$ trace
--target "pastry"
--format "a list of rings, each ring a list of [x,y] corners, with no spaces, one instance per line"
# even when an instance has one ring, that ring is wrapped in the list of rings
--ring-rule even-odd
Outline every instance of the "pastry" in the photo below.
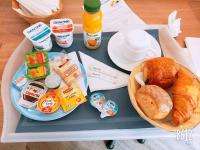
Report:
[[[159,87],[155,85],[144,85],[146,86],[142,86],[138,91],[137,89],[136,96],[136,100],[139,106],[142,110],[149,118],[154,119],[162,119],[166,117],[168,115],[172,108],[173,104],[171,99],[169,95],[166,91]]]
[[[145,62],[144,69],[144,80],[145,82],[146,80],[147,84],[153,84],[161,87],[165,89],[166,88],[168,88],[172,86],[175,80],[176,76],[177,73],[179,68],[175,61],[173,59],[169,58],[161,57],[157,57],[159,58],[154,58]]]
[[[200,86],[195,76],[185,69],[182,69],[178,72],[177,77],[177,78],[172,88],[173,102],[172,118],[173,122],[175,125],[179,125],[185,122],[190,119],[195,109],[197,108],[198,104],[199,94]]]

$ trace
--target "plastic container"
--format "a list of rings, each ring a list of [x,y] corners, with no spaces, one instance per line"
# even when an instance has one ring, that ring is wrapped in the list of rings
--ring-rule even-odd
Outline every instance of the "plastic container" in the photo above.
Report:
[[[23,34],[31,41],[34,46],[35,49],[38,50],[50,51],[52,47],[52,41],[50,35],[51,35],[51,31],[49,27],[45,24],[41,22],[39,22],[29,27],[23,31]]]
[[[100,9],[101,5],[100,0],[84,0],[84,12],[82,17],[83,23],[83,31],[84,43],[87,48],[91,49],[95,49],[99,47],[101,43],[101,39],[102,25],[102,13]]]
[[[60,47],[67,48],[71,46],[73,42],[73,23],[71,19],[65,18],[63,19],[54,19],[50,21],[50,24],[51,30],[54,36],[55,36],[56,42]]]

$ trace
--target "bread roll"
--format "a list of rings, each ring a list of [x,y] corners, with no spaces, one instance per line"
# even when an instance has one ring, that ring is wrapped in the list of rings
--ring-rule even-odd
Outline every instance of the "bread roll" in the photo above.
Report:
[[[161,57],[157,57],[159,58],[154,58],[149,60],[145,62],[144,69],[144,80],[147,81],[147,84],[153,84],[161,87],[165,89],[166,88],[168,88],[172,86],[176,78],[176,75],[179,69],[178,65],[176,63],[173,59],[169,58]]]
[[[166,91],[159,87],[155,85],[144,85],[146,86],[142,86],[139,90],[136,91],[136,100],[139,106],[142,110],[149,118],[154,119],[162,119],[166,117],[168,115],[172,108],[173,104],[171,99],[169,95]]]

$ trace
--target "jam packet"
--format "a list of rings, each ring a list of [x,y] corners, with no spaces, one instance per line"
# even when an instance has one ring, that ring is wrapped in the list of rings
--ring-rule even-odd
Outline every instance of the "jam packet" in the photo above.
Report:
[[[21,98],[19,100],[19,105],[24,106],[22,107],[30,108],[34,106],[40,97],[46,93],[47,89],[45,85],[43,83],[35,81],[31,81],[27,83],[24,87],[21,93]]]
[[[70,85],[72,86],[65,86],[61,88],[58,89],[58,92],[61,99],[61,105],[65,113],[66,112],[67,112],[74,109],[81,104],[87,101],[83,93],[78,85],[74,84]]]
[[[98,109],[101,113],[100,117],[103,118],[108,116],[112,116],[116,115],[116,114],[118,111],[118,106],[114,101],[110,100],[106,100],[105,96],[103,95],[105,94],[99,93],[93,93],[90,97],[90,104],[94,107]]]
[[[43,65],[41,66],[40,66],[32,68],[27,68],[27,74],[26,72],[28,79],[33,80],[42,79],[49,75],[50,71],[49,65]]]
[[[39,99],[37,103],[37,108],[40,112],[45,113],[52,113],[58,110],[60,106],[60,98],[57,94],[57,93],[53,91],[50,91],[48,92]]]
[[[19,77],[15,80],[12,82],[15,87],[19,90],[21,91],[25,85],[28,81],[28,80],[25,76],[21,76]]]
[[[54,59],[54,63],[53,68],[57,74],[61,76],[65,82],[69,85],[71,85],[73,81],[81,75],[81,73],[78,65],[74,63],[73,62],[67,55],[61,55],[63,56],[59,56],[55,58]]]
[[[48,53],[44,51],[38,51],[34,52],[28,52],[25,57],[26,64],[29,68],[32,67],[36,67],[41,65],[49,63],[48,62]]]

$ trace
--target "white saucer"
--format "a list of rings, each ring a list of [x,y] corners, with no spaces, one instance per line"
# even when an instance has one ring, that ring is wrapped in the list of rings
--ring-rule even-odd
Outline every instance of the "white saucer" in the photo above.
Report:
[[[138,61],[134,61],[134,59],[131,63],[131,61],[124,58],[123,53],[123,49],[122,45],[123,39],[123,34],[121,32],[117,32],[117,33],[113,35],[110,39],[108,43],[108,54],[112,61],[119,67],[123,69],[128,71],[132,71],[133,68],[139,63],[145,60],[145,59],[149,59],[151,57]],[[156,57],[160,57],[161,55],[161,49],[159,44],[156,39],[149,34],[148,35],[151,40],[151,47],[154,51],[155,49],[154,56],[151,58]]]

